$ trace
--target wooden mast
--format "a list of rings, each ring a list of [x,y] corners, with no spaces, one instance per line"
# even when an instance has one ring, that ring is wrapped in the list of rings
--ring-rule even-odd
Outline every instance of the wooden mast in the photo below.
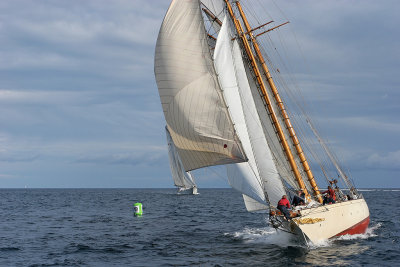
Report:
[[[301,189],[305,194],[307,198],[309,198],[309,194],[306,188],[294,159],[288,143],[283,132],[280,124],[274,111],[263,80],[254,55],[251,48],[243,29],[242,25],[233,12],[232,7],[228,0],[225,1],[227,5],[228,11],[233,21],[238,34],[243,43],[246,52],[252,67],[254,73],[256,77],[257,82],[262,94],[267,107],[268,112],[271,117],[273,125],[275,128],[283,148],[285,154],[294,173],[296,180],[298,184]]]
[[[314,194],[318,199],[320,203],[322,203],[322,199],[317,185],[304,153],[302,149],[293,127],[292,126],[288,115],[285,108],[282,100],[280,97],[274,82],[260,50],[258,43],[252,32],[249,24],[239,1],[236,1],[236,4],[243,21],[246,27],[247,31],[252,43],[258,59],[262,66],[263,70],[273,94],[276,102],[280,110],[282,116],[284,120],[285,125],[288,130],[294,146],[301,163],[314,192]]]

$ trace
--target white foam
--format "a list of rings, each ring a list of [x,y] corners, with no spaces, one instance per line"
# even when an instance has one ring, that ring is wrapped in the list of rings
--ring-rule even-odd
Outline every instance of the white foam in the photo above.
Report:
[[[364,192],[375,191],[377,191],[382,192],[380,191],[387,192],[399,192],[400,190],[400,189],[396,188],[397,189],[385,189],[379,188],[381,189],[357,189],[357,191]],[[344,191],[349,191],[345,189]]]
[[[373,191],[371,192],[376,191],[380,191],[376,189],[357,189],[357,191],[364,192],[368,192]]]
[[[282,247],[293,246],[303,246],[294,239],[293,240],[293,235],[282,231],[277,230],[271,227],[257,228],[247,228],[247,226],[244,230],[232,233],[225,233],[225,235],[233,235],[233,237],[243,240],[245,243],[272,244],[277,245]]]
[[[291,234],[278,230],[278,231],[271,227],[257,228],[247,228],[247,227],[241,231],[236,232],[232,233],[226,233],[223,235],[232,236],[242,240],[246,243],[265,244],[270,244],[277,245],[281,247],[293,246],[304,247],[306,246],[300,242]],[[379,223],[373,226],[372,226],[367,229],[366,233],[362,234],[350,235],[345,235],[335,238],[327,240],[321,240],[315,243],[309,242],[307,247],[310,249],[317,249],[323,247],[331,247],[336,240],[349,240],[366,239],[372,237],[377,236],[374,232],[381,227],[382,223]]]
[[[390,190],[384,190],[382,191],[389,192],[399,192],[400,190],[400,189],[392,189]]]
[[[321,240],[314,243],[313,242],[309,242],[308,244],[310,249],[317,249],[321,247],[330,247],[332,245],[333,241],[334,240],[328,240],[324,239],[326,240]]]
[[[368,239],[368,238],[377,236],[378,235],[373,232],[378,229],[383,225],[380,223],[379,223],[375,225],[368,228],[367,227],[366,233],[362,234],[348,235],[344,235],[337,238],[335,239],[338,240],[349,240],[364,239]]]
[[[366,233],[362,234],[349,235],[349,234],[337,237],[327,240],[321,240],[315,243],[309,243],[309,248],[312,249],[316,249],[322,247],[328,247],[332,245],[334,241],[339,240],[349,240],[366,239],[377,236],[374,232],[381,227],[382,223],[379,223],[375,225],[368,228],[367,227]]]

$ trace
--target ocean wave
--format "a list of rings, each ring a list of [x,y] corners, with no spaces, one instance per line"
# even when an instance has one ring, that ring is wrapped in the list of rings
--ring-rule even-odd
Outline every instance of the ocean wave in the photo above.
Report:
[[[1,246],[0,251],[18,251],[21,249],[17,247],[2,247]]]
[[[323,239],[325,240],[320,240],[316,242],[312,243],[314,242],[309,242],[308,245],[309,249],[311,249],[311,250],[325,247],[329,247],[333,245],[333,240],[331,239]]]
[[[364,192],[368,192],[381,191],[378,189],[357,189],[357,191]],[[346,191],[348,191],[347,189]]]
[[[381,192],[399,192],[400,190],[400,189],[396,188],[397,189],[385,189],[379,188],[381,189],[357,189],[357,191],[364,192],[376,192],[374,191]],[[345,189],[344,191],[349,191]]]
[[[381,191],[388,192],[399,192],[400,190],[400,189],[386,189]]]

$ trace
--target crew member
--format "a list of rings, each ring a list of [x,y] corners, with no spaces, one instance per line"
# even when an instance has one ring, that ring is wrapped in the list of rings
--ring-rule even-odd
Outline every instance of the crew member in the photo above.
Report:
[[[336,202],[336,200],[335,191],[330,187],[332,186],[328,186],[328,190],[327,190],[321,193],[324,194],[328,194],[324,197],[323,204],[324,205],[328,203],[331,203],[332,204]]]
[[[289,207],[290,209],[290,204],[288,200],[287,199],[286,195],[283,195],[281,199],[279,201],[277,207],[284,215],[287,220],[289,221],[291,220],[290,213],[288,210]]]
[[[297,196],[296,194],[293,198],[292,203],[293,206],[303,205],[305,204],[304,197],[304,192],[303,194],[301,190],[300,189],[297,193],[299,194]]]

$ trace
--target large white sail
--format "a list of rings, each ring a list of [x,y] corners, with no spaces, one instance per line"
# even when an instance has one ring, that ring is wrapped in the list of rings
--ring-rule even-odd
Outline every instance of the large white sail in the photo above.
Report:
[[[216,76],[208,44],[199,2],[195,0],[188,0],[184,1],[172,1],[161,27],[157,41],[155,55],[155,74],[164,114],[171,136],[176,146],[184,167],[187,171],[207,166],[239,162],[243,162],[247,159],[237,137],[231,120],[228,114]]]
[[[176,150],[176,148],[171,137],[167,127],[166,128],[166,134],[168,145],[168,151],[172,176],[174,181],[174,185],[184,190],[186,189],[190,189],[196,187],[196,184],[192,175],[190,172],[186,172],[183,167],[181,160]]]
[[[236,40],[232,41],[230,26],[225,16],[216,44],[214,55],[215,68],[227,103],[230,108],[229,111],[234,122],[239,137],[242,141],[243,147],[248,158],[248,162],[227,166],[228,170],[228,178],[232,186],[255,200],[266,198],[258,195],[258,199],[246,192],[250,189],[254,192],[253,186],[257,185],[262,188],[263,195],[265,192],[271,205],[274,207],[285,192],[283,185],[277,170],[270,150],[266,141],[247,78],[239,46]],[[248,167],[240,166],[238,165],[248,165]]]

